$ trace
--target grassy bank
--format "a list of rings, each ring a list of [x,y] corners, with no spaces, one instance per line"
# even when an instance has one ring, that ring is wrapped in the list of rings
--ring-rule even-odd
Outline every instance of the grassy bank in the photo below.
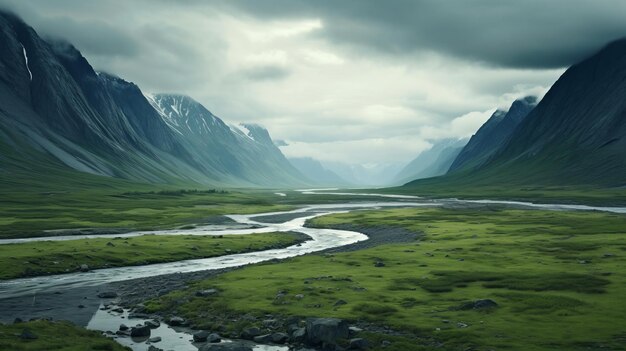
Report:
[[[186,235],[168,236],[147,235],[135,237],[110,239],[100,238],[63,241],[49,241],[0,245],[0,276],[0,280],[32,276],[66,273],[80,270],[81,265],[86,264],[91,269],[140,265],[219,256],[227,254],[256,251],[280,247],[286,247],[300,242],[304,239],[302,235],[295,233],[265,233],[249,235],[199,236]]]
[[[129,351],[130,349],[122,346],[111,339],[106,338],[97,332],[84,329],[67,322],[34,321],[7,325],[0,324],[0,350],[23,351],[36,351],[47,350],[70,351],[100,350],[113,351]],[[37,339],[24,339],[19,336],[27,330]]]
[[[291,206],[275,204],[274,198],[262,193],[231,191],[226,192],[209,190],[197,191],[184,191],[180,189],[157,189],[149,187],[116,187],[111,189],[97,188],[48,192],[22,191],[8,191],[0,192],[0,238],[9,238],[56,235],[51,230],[59,229],[98,228],[125,230],[145,230],[169,228],[187,224],[204,223],[213,216],[228,214],[243,214],[284,210],[292,208]]]
[[[391,227],[398,226],[425,234],[424,240],[410,244],[385,245],[366,250],[330,255],[310,255],[291,259],[279,264],[265,264],[249,267],[201,282],[187,290],[173,293],[148,303],[149,309],[181,314],[201,327],[215,328],[226,321],[215,316],[251,313],[261,317],[265,314],[307,316],[332,316],[391,327],[401,333],[391,336],[378,333],[364,333],[379,350],[381,340],[393,341],[385,350],[429,350],[434,347],[447,350],[566,350],[623,349],[626,336],[622,319],[626,310],[626,277],[623,271],[626,260],[626,216],[587,212],[564,212],[486,208],[482,210],[400,209],[372,212],[358,212],[322,217],[313,221],[314,225],[328,227],[344,223],[367,226]],[[211,299],[193,297],[196,290],[209,287],[217,289],[222,293]],[[466,304],[481,299],[491,299],[499,305],[495,308],[473,309]],[[286,294],[277,297],[279,290]]]
[[[486,199],[515,200],[545,203],[571,203],[604,206],[626,206],[626,187],[614,187],[582,185],[564,185],[557,183],[543,183],[539,182],[535,185],[531,182],[515,182],[513,176],[502,175],[494,181],[490,178],[477,179],[475,174],[466,174],[454,175],[417,180],[400,187],[375,190],[382,192],[398,194],[406,194],[438,198],[447,198],[452,197],[468,199]]]

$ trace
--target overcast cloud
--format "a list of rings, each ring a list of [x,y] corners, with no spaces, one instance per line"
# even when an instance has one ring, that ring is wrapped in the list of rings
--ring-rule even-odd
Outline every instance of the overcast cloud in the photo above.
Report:
[[[266,126],[274,138],[286,140],[289,145],[281,148],[289,156],[310,156],[318,159],[366,164],[407,162],[437,139],[470,136],[497,107],[506,107],[516,98],[529,94],[542,95],[567,67],[594,52],[608,42],[626,35],[626,2],[619,0],[527,0],[523,1],[479,0],[389,0],[385,1],[343,0],[226,0],[222,1],[126,0],[91,1],[79,0],[0,0],[0,7],[10,9],[20,15],[42,35],[65,38],[77,46],[96,69],[111,72],[136,83],[146,92],[174,92],[189,94],[227,122],[254,122]]]

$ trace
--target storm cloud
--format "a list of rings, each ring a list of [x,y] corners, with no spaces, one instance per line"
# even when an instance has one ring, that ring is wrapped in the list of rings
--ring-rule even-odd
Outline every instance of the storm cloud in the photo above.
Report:
[[[287,141],[282,150],[289,155],[356,163],[406,163],[438,138],[469,137],[488,117],[495,108],[507,107],[516,98],[531,94],[542,96],[566,68],[594,52],[610,41],[626,36],[626,2],[619,0],[524,0],[516,1],[484,0],[270,0],[176,1],[172,0],[98,1],[68,0],[0,0],[0,7],[14,11],[44,36],[63,38],[74,44],[98,70],[107,71],[134,82],[147,92],[171,92],[189,94],[227,122],[255,122],[266,126],[274,138]]]

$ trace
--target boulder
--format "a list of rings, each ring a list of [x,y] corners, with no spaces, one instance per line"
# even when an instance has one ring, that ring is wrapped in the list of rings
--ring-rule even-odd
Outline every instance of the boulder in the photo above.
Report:
[[[369,344],[367,340],[362,338],[356,338],[350,340],[348,349],[353,350],[366,350],[369,346]]]
[[[251,340],[260,335],[261,335],[261,331],[259,328],[255,327],[249,327],[251,328],[247,328],[242,331],[240,337],[243,339],[247,340]]]
[[[157,343],[162,341],[162,338],[160,337],[153,337],[148,340],[148,342],[153,343]]]
[[[221,338],[218,334],[214,333],[208,335],[207,340],[210,343],[217,343],[221,342]]]
[[[154,346],[149,346],[147,350],[148,351],[165,351],[162,349],[158,348]]]
[[[252,347],[242,343],[238,342],[231,342],[233,343],[210,344],[205,345],[200,348],[199,351],[253,351]]]
[[[276,344],[283,344],[287,342],[289,338],[289,336],[285,333],[280,332],[276,333],[273,333],[271,336],[271,341]]]
[[[82,264],[79,266],[79,270],[82,272],[88,272],[90,269],[88,265],[86,264]]]
[[[201,290],[196,292],[195,296],[200,297],[207,297],[215,295],[218,291],[215,289],[204,289],[206,290]]]
[[[155,329],[160,327],[160,322],[157,320],[148,320],[144,322],[144,325],[147,326],[152,329]]]
[[[137,338],[144,337],[149,337],[151,333],[151,329],[147,326],[143,325],[145,326],[137,326],[132,328],[130,333],[131,337],[139,337]]]
[[[35,334],[29,329],[25,328],[19,336],[20,339],[25,340],[34,340],[38,339],[38,336]]]
[[[347,339],[349,336],[349,326],[347,322],[343,320],[334,318],[311,318],[307,320],[306,327],[306,342],[312,345],[316,345],[324,343],[331,344],[335,344],[340,339]]]
[[[124,324],[120,324],[119,329],[121,331],[125,331],[129,329],[129,327]]]
[[[271,334],[267,334],[263,335],[257,336],[253,338],[254,342],[261,344],[267,344],[271,343],[273,339]]]
[[[110,299],[117,298],[118,296],[118,294],[116,292],[112,291],[104,291],[106,292],[102,292],[97,295],[99,298]]]
[[[185,319],[182,318],[177,316],[173,316],[175,317],[171,317],[168,321],[168,324],[171,326],[182,326],[186,323]]]
[[[348,303],[344,300],[340,299],[341,300],[336,301],[334,304],[335,307],[342,306],[342,305],[346,305]]]
[[[206,331],[201,331],[193,334],[193,338],[194,342],[206,342],[210,333]]]
[[[463,304],[453,309],[464,310],[470,310],[474,309],[477,310],[484,309],[488,309],[498,307],[498,304],[494,301],[490,299],[479,299],[481,300],[471,301]]]
[[[297,343],[301,343],[305,341],[306,335],[306,329],[304,328],[299,328],[295,330],[294,330],[291,335],[291,341]]]

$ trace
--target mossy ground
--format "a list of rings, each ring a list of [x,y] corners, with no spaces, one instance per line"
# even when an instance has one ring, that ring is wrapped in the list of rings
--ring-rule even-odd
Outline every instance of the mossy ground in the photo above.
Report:
[[[135,237],[108,239],[104,238],[83,239],[62,241],[48,241],[0,245],[0,280],[31,276],[65,273],[79,270],[80,264],[87,264],[90,269],[139,265],[212,257],[235,253],[257,251],[277,247],[286,247],[302,241],[302,235],[294,233],[264,233],[249,235],[201,236],[187,235],[146,235]]]
[[[15,351],[40,351],[44,350],[49,351],[55,350],[60,351],[129,351],[130,349],[122,346],[111,339],[105,337],[97,332],[84,329],[67,322],[32,321],[28,322],[6,325],[0,324],[0,350]],[[24,329],[28,329],[32,333],[38,337],[34,340],[23,340],[19,337],[22,333]]]
[[[177,189],[156,190],[152,187],[143,186],[139,188],[95,188],[48,192],[22,191],[20,189],[0,191],[0,238],[9,238],[56,235],[49,230],[62,229],[95,228],[134,230],[148,230],[170,228],[187,224],[203,223],[208,217],[227,214],[244,214],[277,211],[291,209],[291,206],[277,204],[266,194],[251,192],[230,191],[226,192],[200,191],[184,191]]]
[[[434,347],[446,350],[623,350],[626,344],[624,317],[626,310],[626,216],[591,212],[567,212],[486,208],[461,210],[443,209],[398,209],[379,211],[361,211],[317,218],[311,224],[326,227],[346,223],[367,226],[397,226],[424,233],[423,240],[407,244],[392,244],[365,250],[331,255],[308,255],[287,260],[283,263],[252,266],[197,283],[188,290],[175,292],[148,303],[150,309],[180,313],[200,326],[212,327],[215,315],[241,313],[311,316],[332,316],[388,326],[407,334],[400,336],[366,333],[377,348],[383,338],[394,342],[384,350],[428,350]],[[493,299],[500,307],[486,310],[459,310],[461,304],[478,299]],[[195,290],[215,287],[222,293],[211,299],[192,297]],[[276,299],[279,290],[287,291],[286,296]],[[339,299],[346,300],[346,305],[334,306]],[[384,267],[375,267],[375,262],[384,262]]]

